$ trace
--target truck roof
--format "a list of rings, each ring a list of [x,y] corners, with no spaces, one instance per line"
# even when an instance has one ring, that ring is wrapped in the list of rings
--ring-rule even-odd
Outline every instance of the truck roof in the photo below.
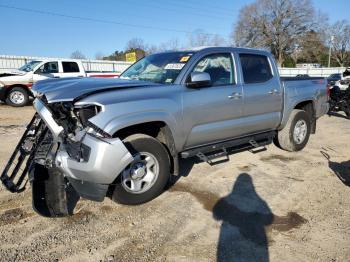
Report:
[[[186,48],[182,49],[174,51],[175,50],[168,50],[160,53],[184,52],[193,52],[193,53],[209,51],[217,51],[221,52],[224,51],[242,52],[255,53],[259,54],[270,55],[270,52],[267,51],[262,49],[241,47],[220,46],[219,46],[198,46],[200,47]]]
[[[77,59],[72,59],[68,58],[68,59],[61,58],[57,59],[48,59],[44,58],[46,59],[36,59],[32,61],[36,61],[49,62],[55,61],[62,62],[60,61],[69,62],[81,62],[81,60]]]

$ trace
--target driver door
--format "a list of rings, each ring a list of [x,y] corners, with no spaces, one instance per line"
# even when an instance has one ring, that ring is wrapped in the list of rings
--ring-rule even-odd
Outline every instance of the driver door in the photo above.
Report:
[[[183,94],[184,125],[186,130],[189,130],[189,134],[185,143],[185,147],[188,148],[210,143],[235,137],[240,135],[243,131],[239,127],[239,120],[242,114],[242,86],[236,84],[234,62],[233,54],[229,53],[217,53],[207,55],[199,59],[190,72],[189,75],[193,72],[205,72],[209,74],[211,78],[211,86],[196,89],[187,87]]]
[[[34,84],[35,82],[49,78],[58,78],[59,76],[59,71],[58,62],[46,62],[35,71],[33,75],[33,80]]]

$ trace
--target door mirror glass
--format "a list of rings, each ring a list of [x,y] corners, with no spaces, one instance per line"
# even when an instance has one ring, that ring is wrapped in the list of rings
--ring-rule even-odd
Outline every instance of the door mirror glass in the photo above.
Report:
[[[211,84],[211,78],[209,74],[205,72],[192,72],[190,76],[190,81],[188,81],[186,85],[190,88],[209,87]]]

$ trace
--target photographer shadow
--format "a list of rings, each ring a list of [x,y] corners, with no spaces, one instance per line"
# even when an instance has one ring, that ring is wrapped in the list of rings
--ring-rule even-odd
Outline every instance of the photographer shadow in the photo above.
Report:
[[[217,261],[221,262],[226,261],[269,261],[268,246],[268,240],[266,232],[266,227],[272,224],[274,216],[268,205],[256,192],[250,175],[243,173],[238,176],[230,194],[223,198],[219,199],[213,208],[213,215],[215,219],[223,221],[221,227],[217,253]]]

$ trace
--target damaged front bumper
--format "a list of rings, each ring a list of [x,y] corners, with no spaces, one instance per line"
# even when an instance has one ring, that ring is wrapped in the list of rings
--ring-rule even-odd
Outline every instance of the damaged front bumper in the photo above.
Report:
[[[84,158],[78,160],[70,156],[65,148],[66,145],[61,145],[57,153],[55,160],[55,165],[68,179],[79,194],[85,198],[96,201],[102,201],[105,196],[109,186],[133,159],[133,158],[120,139],[116,138],[112,139],[100,139],[87,134],[86,134],[81,142],[81,147],[84,152]]]
[[[93,135],[86,134],[81,142],[81,147],[84,148],[84,158],[82,158],[78,161],[70,156],[65,148],[65,144],[61,146],[57,153],[55,161],[56,166],[66,175],[75,179],[88,181],[93,183],[104,184],[111,184],[122,170],[133,160],[133,158],[123,143],[119,138],[106,139],[102,139],[91,136]]]
[[[69,144],[61,142],[54,160],[54,164],[68,179],[81,196],[93,200],[102,201],[107,191],[108,187],[126,167],[134,159],[123,143],[119,138],[99,138],[87,133],[86,131],[82,131],[81,139],[78,145],[82,157],[77,158],[69,154],[70,150],[68,150]],[[59,141],[63,131],[63,127],[57,124],[48,108],[40,100],[36,99],[33,104],[36,110],[52,133],[55,141]]]
[[[102,201],[106,194],[108,187],[126,167],[130,163],[133,161],[133,157],[123,143],[119,138],[100,138],[88,133],[84,130],[81,131],[80,138],[75,144],[78,149],[80,157],[71,154],[70,145],[64,137],[66,136],[64,128],[56,122],[49,108],[40,100],[36,99],[33,103],[37,113],[50,131],[52,138],[52,143],[56,145],[50,147],[51,152],[45,156],[39,164],[44,165],[48,165],[54,168],[58,168],[71,183],[80,196],[97,201]]]

